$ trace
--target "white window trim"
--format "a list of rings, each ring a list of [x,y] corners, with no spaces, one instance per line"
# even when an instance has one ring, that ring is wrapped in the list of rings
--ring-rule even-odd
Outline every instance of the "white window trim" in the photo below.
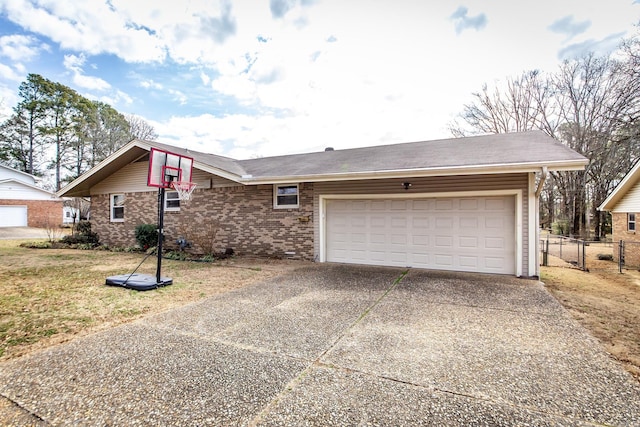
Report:
[[[122,196],[126,201],[126,197],[124,193],[115,193],[109,195],[110,199],[110,221],[113,222],[124,222],[126,218],[114,218],[113,213],[114,215],[114,198],[118,196]],[[124,212],[126,216],[126,210],[124,204],[122,207],[124,211]]]
[[[176,190],[171,189],[167,189],[165,193],[165,197],[164,204],[165,204],[164,209],[167,212],[175,212],[180,211],[180,206],[176,207],[168,207],[168,194],[172,192],[177,194]],[[180,201],[179,197],[175,198],[170,199],[172,200],[176,200]]]
[[[637,217],[635,213],[628,213],[627,216],[627,231],[633,232],[637,231]],[[631,229],[631,224],[633,224],[633,229]],[[632,217],[633,215],[633,220],[631,219]]]
[[[274,184],[273,189],[273,205],[274,209],[294,209],[299,208],[300,200],[300,188],[298,183],[290,183],[286,184]],[[294,206],[293,204],[289,205],[279,205],[277,201],[278,193],[278,187],[292,187],[295,186],[296,188],[297,203]]]

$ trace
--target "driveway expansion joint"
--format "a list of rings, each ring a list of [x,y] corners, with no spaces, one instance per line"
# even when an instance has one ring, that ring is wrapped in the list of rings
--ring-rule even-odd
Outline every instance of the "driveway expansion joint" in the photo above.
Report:
[[[20,411],[25,413],[37,421],[40,421],[44,423],[49,424],[47,421],[34,412],[29,410],[16,401],[2,393],[0,393],[0,398],[4,399],[9,402]]]

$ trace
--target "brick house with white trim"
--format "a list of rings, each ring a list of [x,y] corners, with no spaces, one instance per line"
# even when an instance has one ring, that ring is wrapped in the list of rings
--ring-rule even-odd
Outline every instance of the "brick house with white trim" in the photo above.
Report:
[[[605,200],[598,208],[600,211],[609,211],[612,216],[612,239],[614,243],[622,241],[633,243],[627,246],[625,261],[627,265],[640,266],[640,235],[638,232],[640,217],[640,161],[638,161],[619,183]],[[619,255],[617,250],[613,250],[614,261],[618,261]]]
[[[192,180],[198,185],[190,202],[180,202],[168,189],[164,231],[169,244],[181,236],[196,241],[216,223],[218,249],[233,248],[236,253],[278,257],[289,256],[315,261],[410,267],[505,274],[528,277],[538,277],[538,196],[548,170],[582,170],[589,160],[541,132],[528,132],[428,141],[243,160],[202,153],[149,141],[134,140],[58,192],[58,196],[91,197],[92,223],[102,242],[110,245],[131,246],[135,244],[134,229],[138,224],[157,222],[157,190],[147,187],[150,149],[155,148],[194,158]]]
[[[26,226],[43,228],[60,226],[63,222],[63,201],[50,192],[38,187],[37,177],[0,164],[0,227]]]

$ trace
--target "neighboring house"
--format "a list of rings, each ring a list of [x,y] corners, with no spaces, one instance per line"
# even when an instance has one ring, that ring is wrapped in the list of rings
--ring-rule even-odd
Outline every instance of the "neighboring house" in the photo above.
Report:
[[[635,165],[625,176],[612,192],[598,208],[599,210],[611,212],[612,218],[612,239],[614,243],[623,241],[632,243],[626,246],[625,261],[627,265],[640,266],[640,236],[638,233],[638,220],[640,220],[640,160]],[[613,250],[614,260],[618,261],[619,254],[617,250]]]
[[[69,206],[63,206],[63,224],[67,225],[71,225],[75,223],[79,222],[79,210],[76,208]]]
[[[134,229],[138,224],[157,222],[157,190],[147,186],[149,151],[154,147],[194,158],[193,181],[199,184],[190,202],[179,202],[169,190],[164,224],[167,244],[182,236],[193,242],[202,241],[203,233],[211,233],[211,224],[217,225],[216,243],[219,249],[233,248],[236,253],[281,257],[289,256],[321,262],[334,262],[493,273],[530,277],[538,277],[538,194],[547,171],[583,169],[589,160],[540,132],[526,132],[399,144],[242,160],[191,151],[154,142],[134,140],[58,192],[58,196],[91,196],[92,230],[108,245],[131,246],[135,244]]]
[[[0,227],[26,226],[43,228],[50,227],[56,227],[62,224],[63,220],[62,200],[57,198],[54,194],[36,186],[36,177],[32,175],[4,166],[0,164]]]

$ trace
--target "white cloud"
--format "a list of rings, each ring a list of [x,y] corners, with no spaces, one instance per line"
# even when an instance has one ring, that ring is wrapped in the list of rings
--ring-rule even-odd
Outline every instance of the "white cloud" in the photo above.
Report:
[[[103,91],[110,89],[111,85],[103,79],[98,77],[84,75],[83,67],[86,61],[84,54],[78,56],[69,54],[64,56],[63,64],[66,69],[72,72],[73,76],[73,83],[79,87],[85,89]]]
[[[152,89],[161,90],[165,87],[162,84],[155,81],[151,79],[144,79],[139,82],[140,86],[146,89]]]
[[[17,104],[18,100],[17,94],[14,88],[10,88],[4,85],[0,85],[0,121],[3,121],[10,116],[13,112],[12,107]],[[0,74],[3,67],[0,63]]]
[[[12,35],[0,36],[0,55],[4,56],[13,61],[28,61],[34,58],[43,50],[47,50],[50,48],[45,44],[39,42],[35,37],[23,35],[16,34]]]
[[[4,12],[14,22],[28,30],[48,37],[65,49],[85,52],[88,54],[113,53],[128,61],[137,62],[162,60],[165,56],[164,49],[157,36],[152,34],[143,27],[132,21],[126,20],[120,12],[109,7],[107,2],[88,1],[80,2],[69,0],[38,0],[26,2],[19,0],[5,0],[4,5]]]
[[[178,90],[172,89],[168,89],[168,92],[172,95],[174,100],[179,101],[180,105],[184,105],[188,102],[188,98],[185,94]]]
[[[4,79],[5,80],[13,81],[17,82],[22,80],[25,76],[25,75],[21,73],[17,73],[13,68],[1,63],[0,64],[0,78]]]

